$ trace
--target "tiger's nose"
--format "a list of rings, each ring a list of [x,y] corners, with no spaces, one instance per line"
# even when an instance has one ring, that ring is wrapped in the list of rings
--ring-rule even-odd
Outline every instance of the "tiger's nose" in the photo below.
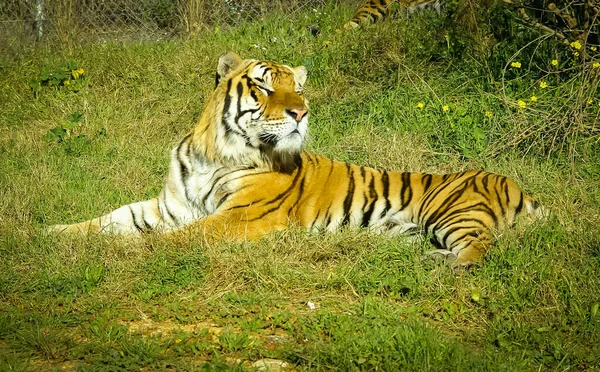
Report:
[[[307,112],[307,109],[286,109],[286,112],[292,117],[294,117],[297,122],[300,122]]]

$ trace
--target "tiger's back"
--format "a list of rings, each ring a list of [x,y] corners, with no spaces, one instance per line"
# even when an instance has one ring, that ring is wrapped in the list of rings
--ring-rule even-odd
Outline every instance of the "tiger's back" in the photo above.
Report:
[[[229,196],[220,213],[229,221],[243,221],[235,232],[243,239],[254,233],[285,229],[291,222],[316,231],[336,231],[345,226],[352,228],[362,227],[390,235],[420,231],[428,234],[444,254],[454,256],[457,265],[466,265],[480,260],[492,242],[492,230],[505,228],[512,225],[521,212],[535,214],[539,212],[537,204],[517,186],[515,182],[504,176],[481,171],[472,171],[442,175],[386,171],[341,162],[305,152],[298,158],[298,167],[290,174],[278,172],[247,176],[232,188],[241,190],[234,195]]]

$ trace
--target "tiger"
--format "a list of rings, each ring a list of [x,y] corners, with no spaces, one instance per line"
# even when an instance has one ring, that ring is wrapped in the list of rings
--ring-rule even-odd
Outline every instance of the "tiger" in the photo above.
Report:
[[[493,231],[513,225],[518,215],[525,214],[535,217],[540,214],[541,206],[522,191],[514,181],[504,176],[477,170],[442,175],[381,170],[334,160],[302,149],[308,132],[308,102],[303,93],[308,71],[304,66],[292,67],[275,62],[242,58],[232,51],[218,58],[215,89],[210,93],[198,122],[171,151],[170,166],[164,187],[156,198],[123,206],[105,215],[75,224],[51,226],[50,231],[80,234],[94,233],[111,234],[141,238],[149,233],[174,234],[183,231],[212,243],[217,241],[240,242],[257,239],[266,234],[299,226],[314,232],[334,232],[344,228],[367,230],[391,236],[420,232],[431,237],[438,253],[450,259],[455,267],[466,267],[480,262],[492,243]]]
[[[439,13],[439,0],[366,0],[361,3],[355,11],[352,17],[344,26],[345,29],[357,28],[361,23],[365,22],[375,23],[383,19],[389,15],[394,3],[401,9],[405,9],[412,10],[417,8],[421,8],[433,5]]]

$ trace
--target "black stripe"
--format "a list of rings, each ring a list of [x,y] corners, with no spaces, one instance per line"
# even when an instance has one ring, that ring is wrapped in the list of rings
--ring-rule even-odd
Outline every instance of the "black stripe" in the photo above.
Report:
[[[496,194],[498,205],[500,208],[501,213],[501,217],[504,219],[506,216],[506,211],[505,207],[504,202],[501,198],[501,197],[496,187],[494,190]]]
[[[403,172],[402,175],[402,186],[400,192],[400,198],[401,202],[400,211],[404,210],[410,203],[412,200],[413,195],[413,191],[411,186],[410,183],[411,173],[407,172]],[[405,199],[405,194],[407,194],[408,192],[408,195]]]
[[[476,243],[484,244],[484,247],[491,242],[490,238],[489,229],[484,231],[474,231],[467,233],[460,237],[460,239],[456,239],[453,245],[447,249],[451,249],[465,241],[465,238],[472,237],[476,239],[468,240],[467,243],[462,249],[466,249],[467,247]],[[486,252],[481,252],[484,253]]]
[[[296,207],[303,195],[306,178],[304,177],[303,177],[301,182],[300,183],[297,198],[295,202],[293,204],[288,210],[288,211],[287,215],[290,216],[293,209]]]
[[[241,107],[239,107],[238,111],[236,114],[236,123],[239,129],[245,133],[240,133],[240,135],[242,135],[246,136],[246,134],[238,123],[239,119],[244,115],[248,113],[253,114],[259,111],[262,107],[259,106],[259,107],[252,109],[254,108],[252,108],[245,110],[241,110]],[[241,102],[241,99],[240,101],[237,102]]]
[[[241,81],[246,81],[247,84],[251,84],[251,81],[247,75],[245,74],[238,83],[236,87],[236,111],[235,118],[232,124],[235,124],[236,128],[231,127],[229,122],[225,123],[226,127],[226,132],[228,136],[233,132],[243,137],[246,141],[246,146],[252,147],[250,139],[245,129],[239,125],[239,119],[244,115],[248,113],[253,114],[260,110],[260,106],[254,109],[242,110],[241,106],[241,102],[243,97],[243,91],[244,83]],[[227,108],[230,106],[231,102],[230,100],[225,103]],[[228,86],[228,93],[231,88],[231,84],[230,83]],[[224,112],[224,116],[223,120],[225,120],[225,110]],[[254,93],[251,89],[251,94]]]
[[[489,192],[490,191],[485,188],[484,187],[483,192],[477,185],[477,178],[475,178],[471,181],[473,185],[473,192],[478,194],[479,195],[480,195],[487,200],[489,200],[490,199]]]
[[[278,195],[274,198],[264,204],[265,207],[271,204],[273,204],[279,201],[279,203],[273,207],[264,212],[260,216],[248,221],[254,221],[258,220],[275,211],[279,209],[281,206],[291,194],[295,188],[297,183],[300,178],[304,178],[302,175],[302,162],[300,162],[296,171],[297,172],[293,180],[291,185],[283,192]]]
[[[497,198],[498,204],[501,210],[501,214],[502,218],[505,218],[506,217],[506,213],[505,204],[501,197],[500,193],[498,190],[498,177],[496,177],[495,180],[494,184],[494,188],[493,188]],[[507,206],[509,205],[507,204],[506,204]]]
[[[180,173],[183,183],[185,184],[190,173],[190,171],[182,159],[181,150],[184,144],[186,144],[186,141],[191,137],[191,133],[189,133],[181,140],[175,151],[176,153],[176,157],[179,164],[180,169]],[[189,143],[188,146],[189,148]]]
[[[429,226],[435,223],[443,214],[447,213],[449,208],[453,206],[457,200],[459,200],[468,189],[467,184],[463,184],[463,189],[457,189],[451,193],[448,197],[444,199],[441,205],[430,207],[435,210],[426,220],[424,226],[425,230],[428,230]],[[417,217],[421,220],[425,218],[425,214],[427,213],[429,208],[423,210],[423,205],[422,203]],[[449,185],[445,185],[442,189],[448,186]],[[435,199],[431,199],[432,201]]]
[[[517,215],[521,212],[523,205],[524,197],[522,192],[520,192],[520,198],[519,203],[516,208],[515,215]]]
[[[308,229],[309,231],[312,230],[315,224],[318,220],[321,212],[321,210],[319,210],[318,209],[317,214],[313,220],[310,224]]]
[[[143,209],[143,208],[142,206],[141,213],[142,211],[141,218],[144,223],[146,232],[147,231],[149,231],[153,229],[152,225],[146,221],[145,216]]]
[[[389,177],[388,172],[384,170],[382,174],[382,178],[381,179],[383,187],[383,195],[382,195],[385,201],[385,208],[381,213],[379,218],[383,218],[388,212],[391,208],[391,203],[389,199]]]
[[[227,172],[217,176],[217,173],[223,168],[219,168],[214,172],[212,177],[211,178],[211,183],[212,183],[209,190],[202,199],[200,205],[205,206],[206,203],[208,199],[219,182],[225,177],[230,175],[231,173]],[[236,178],[228,180],[228,182],[230,182],[242,177],[244,176],[241,176]],[[207,186],[206,184],[205,187]]]
[[[490,174],[488,173],[483,176],[481,181],[485,191],[488,193],[489,193],[488,183],[488,179],[490,176]]]
[[[190,162],[191,164],[191,160],[193,157],[192,151],[193,152],[191,143],[188,143],[187,149],[186,151],[186,155],[188,159]]]
[[[238,127],[239,127],[238,121],[242,114],[241,111],[241,101],[243,97],[243,83],[240,81],[237,85],[236,89],[237,93],[236,100],[236,108],[237,106],[236,113],[235,122]]]
[[[177,225],[179,225],[179,221],[176,215],[174,215],[165,201],[164,203],[165,209],[171,220]]]
[[[230,193],[226,193],[225,195],[221,197],[215,207],[215,208],[217,211],[220,207],[231,195]]]
[[[178,219],[172,212],[169,208],[168,204],[167,203],[167,198],[166,189],[163,189],[162,194],[162,201],[164,205],[164,209],[167,213],[170,219],[177,225],[179,225],[179,223]],[[163,220],[164,218],[164,212],[163,214]]]
[[[194,204],[199,205],[205,207],[208,199],[211,195],[218,182],[224,177],[228,174],[224,174],[219,176],[214,180],[213,180],[209,190],[204,196],[199,204],[194,203]],[[186,198],[190,201],[194,202],[188,198],[187,197],[187,192],[186,194]],[[213,174],[214,178],[215,174]]]
[[[478,227],[471,225],[467,226],[457,226],[450,229],[446,232],[439,243],[443,246],[442,247],[447,249],[449,246],[448,240],[452,234],[460,230],[467,229],[475,229]],[[468,222],[466,221],[473,222],[474,224],[478,223],[485,228],[485,224],[481,220],[475,219],[462,219],[453,223]],[[454,242],[462,239],[469,234],[465,234],[455,239]]]
[[[229,138],[233,133],[237,134],[241,136],[246,140],[246,144],[252,147],[250,143],[250,139],[245,130],[238,124],[239,118],[242,115],[249,112],[254,113],[260,109],[251,109],[244,111],[240,113],[241,109],[241,95],[243,92],[243,84],[240,82],[237,86],[237,107],[235,119],[233,122],[229,122],[230,116],[229,112],[231,105],[231,97],[230,93],[232,85],[232,81],[228,80],[227,91],[225,98],[223,109],[222,120],[225,130],[226,137]],[[234,123],[235,127],[232,126]]]
[[[500,181],[502,189],[503,188],[506,199],[506,206],[508,207],[510,206],[510,202],[509,189],[507,185],[507,179],[504,177],[502,177],[501,182]]]
[[[372,177],[368,187],[369,188],[369,192],[370,200],[369,208],[363,215],[363,217],[361,223],[361,227],[368,227],[373,212],[377,201],[377,194],[374,183],[374,177]]]
[[[291,185],[285,190],[274,198],[265,203],[265,205],[267,205],[275,203],[288,196],[295,187],[298,181],[302,175],[302,162],[299,162],[297,170],[293,180],[292,181]]]
[[[355,185],[354,176],[350,165],[347,162],[346,165],[348,172],[349,182],[346,197],[343,204],[343,216],[342,226],[348,224],[350,219],[350,210],[352,206],[353,196],[354,198]]]
[[[497,226],[497,218],[495,214],[491,208],[484,202],[481,202],[474,205],[469,206],[465,207],[452,211],[448,211],[448,215],[447,215],[437,222],[435,227],[432,228],[432,231],[442,229],[454,223],[453,218],[458,218],[461,214],[471,212],[484,212],[492,217],[494,226]],[[434,220],[432,224],[436,223]],[[487,226],[482,223],[483,226]]]
[[[473,232],[466,234],[459,239],[455,240],[453,245],[447,249],[451,249],[450,250],[459,244],[461,244],[467,236],[471,236],[475,238],[478,238],[478,235],[475,233],[471,233]],[[468,243],[460,250],[464,250],[467,249],[470,245],[474,244],[474,240],[470,240],[466,242]]]
[[[255,91],[251,89],[250,90],[250,96],[256,101],[258,101],[258,98]]]
[[[229,136],[233,130],[229,125],[228,121],[230,116],[229,112],[231,104],[231,98],[230,93],[232,85],[232,81],[231,79],[227,81],[227,86],[225,94],[222,117],[222,123],[223,123],[225,127],[226,135]]]
[[[129,209],[132,216],[132,218],[134,225],[138,231],[138,232],[143,233],[144,233],[144,229],[139,224],[137,221],[136,216],[131,206],[128,206]]]
[[[330,203],[330,205],[327,210],[326,217],[326,221],[325,226],[326,228],[330,225],[331,221],[331,217],[330,210],[332,205]]]
[[[442,243],[439,242],[438,239],[435,235],[431,235],[430,239],[430,243],[437,249],[445,249],[447,248],[443,246]]]
[[[427,195],[422,202],[420,208],[418,212],[418,216],[422,216],[424,210],[428,209],[430,204],[435,201],[436,197],[443,191],[448,188],[451,182],[444,184],[438,185],[434,192]],[[477,172],[476,174],[464,180],[459,184],[457,186],[454,190],[458,190],[462,186],[460,193],[464,193],[468,186],[469,182],[477,176],[481,172]],[[447,204],[446,202],[443,204]]]
[[[229,211],[242,208],[250,207],[250,206],[261,202],[264,199],[259,199],[249,203],[241,205],[238,205],[225,209],[225,211]]]
[[[331,167],[330,165],[330,170],[328,176],[327,175],[327,179],[328,181],[331,177],[332,173],[334,169],[334,161],[330,160],[332,159],[326,159],[329,160]]]
[[[421,182],[423,186],[424,192],[425,194],[431,185],[433,176],[429,174],[425,174],[422,179]]]

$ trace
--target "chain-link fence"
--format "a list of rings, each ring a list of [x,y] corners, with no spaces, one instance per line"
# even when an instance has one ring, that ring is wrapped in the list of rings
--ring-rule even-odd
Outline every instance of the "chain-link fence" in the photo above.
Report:
[[[138,39],[149,38],[158,39],[200,32],[204,28],[216,25],[238,25],[243,22],[257,19],[279,10],[286,17],[292,18],[302,11],[323,6],[326,0],[143,0],[0,0],[0,40],[11,40],[21,42],[49,37],[54,37],[63,40],[99,38],[106,39]]]

